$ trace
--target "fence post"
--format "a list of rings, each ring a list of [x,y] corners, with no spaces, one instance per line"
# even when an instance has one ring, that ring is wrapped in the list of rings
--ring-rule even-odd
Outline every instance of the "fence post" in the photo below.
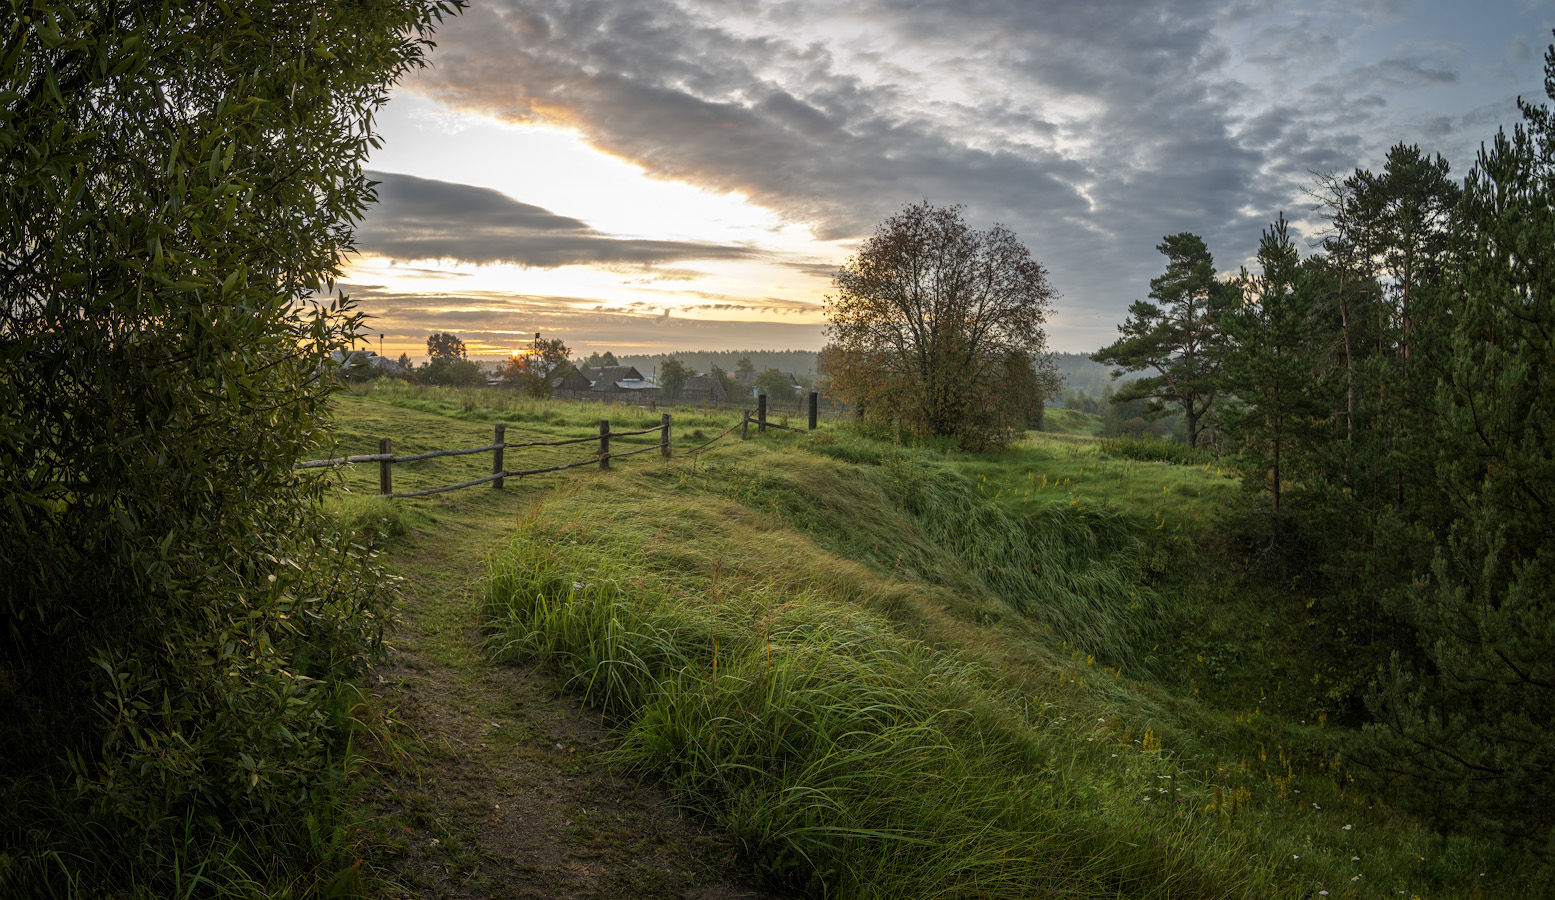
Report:
[[[818,391],[813,390],[809,393],[808,402],[808,430],[813,431],[817,428],[818,420]]]
[[[504,485],[504,480],[501,476],[504,472],[504,459],[505,427],[504,423],[495,425],[493,442],[495,446],[492,474],[500,476],[493,481],[493,489],[501,489]]]
[[[608,419],[601,419],[599,426],[600,443],[599,460],[599,468],[602,470],[609,470],[610,438],[610,425]]]
[[[763,435],[766,429],[767,411],[767,394],[760,394],[758,397],[758,406],[757,410],[758,418],[758,433]]]
[[[392,494],[392,459],[385,459],[380,461],[380,494],[386,496]],[[382,438],[379,445],[379,454],[388,456],[392,454],[392,439]]]
[[[750,412],[746,410],[742,412],[741,435],[741,439],[744,440],[748,439],[748,428],[750,421]]]
[[[666,459],[671,458],[671,417],[669,413],[663,413],[661,419],[661,455]]]

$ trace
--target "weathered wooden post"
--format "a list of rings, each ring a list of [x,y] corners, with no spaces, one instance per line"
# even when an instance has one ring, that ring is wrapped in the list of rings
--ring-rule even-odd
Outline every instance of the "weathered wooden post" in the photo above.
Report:
[[[392,494],[392,439],[385,438],[380,440],[379,454],[390,458],[380,459],[380,494],[386,496]]]
[[[661,442],[660,446],[662,458],[669,459],[671,456],[671,417],[669,413],[664,413],[661,417]]]
[[[808,430],[813,431],[817,428],[818,420],[818,391],[813,390],[809,392],[808,403]]]
[[[504,485],[504,460],[505,424],[496,424],[494,430],[494,436],[493,443],[495,447],[492,474],[498,476],[493,482],[494,489],[501,489]]]
[[[758,397],[757,414],[758,420],[758,434],[764,434],[766,429],[767,413],[767,394],[760,394]]]
[[[608,419],[601,419],[599,426],[600,443],[599,460],[599,469],[604,470],[609,470],[610,440],[610,424]]]
[[[748,439],[748,428],[750,421],[750,414],[748,410],[742,411],[741,435],[741,439],[744,440]]]

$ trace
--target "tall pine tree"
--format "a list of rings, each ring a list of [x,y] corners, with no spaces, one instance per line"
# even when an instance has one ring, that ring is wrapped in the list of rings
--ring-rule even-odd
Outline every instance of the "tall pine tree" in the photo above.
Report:
[[[1515,843],[1555,854],[1555,519],[1555,123],[1547,106],[1522,103],[1524,122],[1481,154],[1460,206],[1460,300],[1452,311],[1451,352],[1434,399],[1440,413],[1434,491],[1452,513],[1428,573],[1415,580],[1403,614],[1418,632],[1419,659],[1399,661],[1369,699],[1377,717],[1381,762],[1435,807],[1444,823],[1467,829],[1495,828]],[[1555,99],[1555,51],[1546,55],[1546,93]]]
[[[1325,414],[1313,378],[1314,367],[1309,350],[1313,304],[1296,249],[1290,239],[1283,215],[1263,233],[1257,258],[1261,271],[1255,276],[1244,269],[1238,283],[1244,302],[1222,316],[1222,331],[1226,340],[1222,383],[1236,398],[1222,410],[1223,426],[1235,442],[1246,473],[1269,492],[1274,513],[1279,514],[1283,487],[1291,478],[1294,459],[1311,445],[1317,433],[1314,423]]]
[[[1220,329],[1220,317],[1235,301],[1235,289],[1216,279],[1213,258],[1201,237],[1186,232],[1166,237],[1157,249],[1169,258],[1166,272],[1150,282],[1152,302],[1137,301],[1130,305],[1128,318],[1119,327],[1120,339],[1092,355],[1097,362],[1118,367],[1114,375],[1153,369],[1157,374],[1129,382],[1113,396],[1112,403],[1124,403],[1143,398],[1149,400],[1148,413],[1153,418],[1167,413],[1169,405],[1182,408],[1189,446],[1194,446],[1208,425],[1218,386],[1223,341]]]

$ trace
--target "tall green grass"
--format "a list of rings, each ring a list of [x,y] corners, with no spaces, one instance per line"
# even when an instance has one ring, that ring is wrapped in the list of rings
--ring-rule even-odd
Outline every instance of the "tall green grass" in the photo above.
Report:
[[[1146,438],[1118,438],[1103,438],[1099,445],[1100,451],[1112,457],[1195,466],[1214,465],[1221,463],[1220,457],[1212,450],[1189,446],[1179,442]]]
[[[1191,803],[1161,802],[1156,816],[1118,815],[1113,802],[1070,774],[1097,746],[1031,715],[1025,702],[998,687],[997,680],[962,657],[904,638],[881,616],[818,594],[757,589],[722,595],[715,605],[677,601],[678,587],[641,558],[605,561],[585,543],[558,542],[532,524],[492,563],[484,601],[497,658],[544,658],[556,665],[585,696],[614,715],[625,731],[615,757],[630,769],[664,778],[684,804],[729,829],[753,869],[780,885],[821,896],[878,897],[1154,897],[1265,896],[1269,873],[1228,861]],[[1147,769],[1165,768],[1159,756],[1132,749],[1129,756]]]
[[[1170,613],[1164,600],[1147,582],[1157,564],[1154,550],[1145,543],[1150,534],[1135,519],[1103,501],[1071,499],[1068,503],[1042,505],[1020,512],[978,493],[967,478],[950,468],[921,458],[898,454],[875,472],[887,492],[910,513],[932,542],[951,551],[972,572],[1016,610],[1111,665],[1144,672],[1155,665],[1150,652],[1170,627]]]
[[[1152,588],[1160,554],[1187,547],[1163,531],[1140,542],[1154,515],[1115,508],[1092,522],[1086,496],[1074,491],[1056,512],[1006,503],[940,455],[879,443],[880,465],[853,466],[803,440],[736,444],[700,462],[578,480],[522,513],[513,545],[492,562],[485,611],[499,658],[545,658],[623,729],[622,764],[669,783],[684,804],[730,829],[753,868],[793,889],[838,896],[1312,897],[1355,898],[1375,896],[1470,897],[1480,884],[1499,896],[1537,897],[1542,869],[1481,842],[1439,838],[1387,808],[1349,779],[1346,732],[1269,716],[1256,709],[1216,711],[1168,688],[1179,680],[1149,675],[1150,636],[1181,641],[1175,598],[1147,626],[1128,621],[1133,600],[1103,587]],[[1066,556],[1098,567],[1091,597],[1064,582],[1043,589],[1056,598],[1019,613],[1004,595],[1027,583],[1012,562],[1067,566]],[[1080,647],[1090,617],[1135,629],[1116,646],[1130,657],[1111,666]],[[1214,483],[1214,471],[1174,468],[1175,474]],[[1041,534],[1052,546],[1020,549]]]
[[[503,659],[543,657],[623,729],[622,764],[676,787],[680,801],[730,828],[753,867],[793,888],[834,896],[1155,896],[1529,898],[1548,896],[1549,868],[1468,836],[1441,837],[1394,810],[1350,768],[1351,744],[1364,736],[1322,722],[1308,670],[1287,665],[1305,644],[1282,641],[1304,618],[1271,614],[1278,602],[1304,611],[1301,597],[1237,597],[1233,582],[1205,592],[1206,530],[1236,485],[1213,465],[1165,465],[1102,453],[1095,439],[1035,434],[1004,454],[981,456],[904,445],[888,436],[832,427],[819,433],[722,442],[705,454],[558,481],[541,504],[523,503],[512,546],[493,560],[483,608],[493,652]],[[1216,665],[1195,633],[1209,616],[1249,617],[1247,633],[1267,646],[1234,648],[1255,660],[1235,671],[1267,676],[1241,693],[1199,692],[1193,679]],[[425,421],[433,431],[467,427],[461,407],[435,415],[360,399],[359,406],[391,410],[372,435]],[[557,431],[588,428],[601,409],[560,404]]]
[[[136,900],[179,898],[324,900],[365,896],[358,822],[351,811],[360,761],[350,740],[370,728],[361,718],[363,695],[354,685],[330,684],[324,708],[341,738],[323,764],[327,774],[289,807],[265,819],[219,820],[214,813],[171,815],[150,832],[127,833],[120,818],[84,803],[76,786],[46,777],[26,786],[10,786],[6,793],[7,807],[0,819],[7,826],[0,852],[0,898],[7,900],[77,900],[108,896]]]

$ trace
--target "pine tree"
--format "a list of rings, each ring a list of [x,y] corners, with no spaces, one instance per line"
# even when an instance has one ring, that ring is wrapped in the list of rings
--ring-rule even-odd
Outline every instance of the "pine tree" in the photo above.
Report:
[[[1525,121],[1481,154],[1461,203],[1461,303],[1452,312],[1451,355],[1435,399],[1440,412],[1435,488],[1455,517],[1440,540],[1430,573],[1414,581],[1405,614],[1418,631],[1420,660],[1395,660],[1391,677],[1372,694],[1382,766],[1404,777],[1445,823],[1466,829],[1496,828],[1512,842],[1555,854],[1555,520],[1555,124],[1547,107],[1521,103]],[[1546,56],[1546,92],[1555,99],[1554,46]]]
[[[1235,291],[1227,284],[1216,279],[1213,258],[1200,236],[1185,232],[1166,237],[1157,249],[1169,258],[1166,272],[1150,282],[1150,297],[1161,305],[1139,300],[1131,305],[1128,318],[1119,328],[1120,339],[1092,355],[1097,362],[1119,367],[1114,376],[1153,368],[1157,374],[1127,383],[1112,399],[1115,404],[1144,398],[1149,400],[1149,415],[1155,419],[1166,413],[1169,404],[1179,406],[1183,411],[1189,445],[1194,447],[1207,424],[1217,391],[1223,341],[1219,326],[1221,314],[1234,303]]]
[[[1261,272],[1253,276],[1244,269],[1238,281],[1245,302],[1222,316],[1222,331],[1226,338],[1222,385],[1233,393],[1238,401],[1223,410],[1223,427],[1235,442],[1249,477],[1260,481],[1270,495],[1274,512],[1279,514],[1283,485],[1291,479],[1292,459],[1313,444],[1317,434],[1314,424],[1325,413],[1313,381],[1314,368],[1309,349],[1313,304],[1296,249],[1290,239],[1283,215],[1262,236],[1258,256]]]

